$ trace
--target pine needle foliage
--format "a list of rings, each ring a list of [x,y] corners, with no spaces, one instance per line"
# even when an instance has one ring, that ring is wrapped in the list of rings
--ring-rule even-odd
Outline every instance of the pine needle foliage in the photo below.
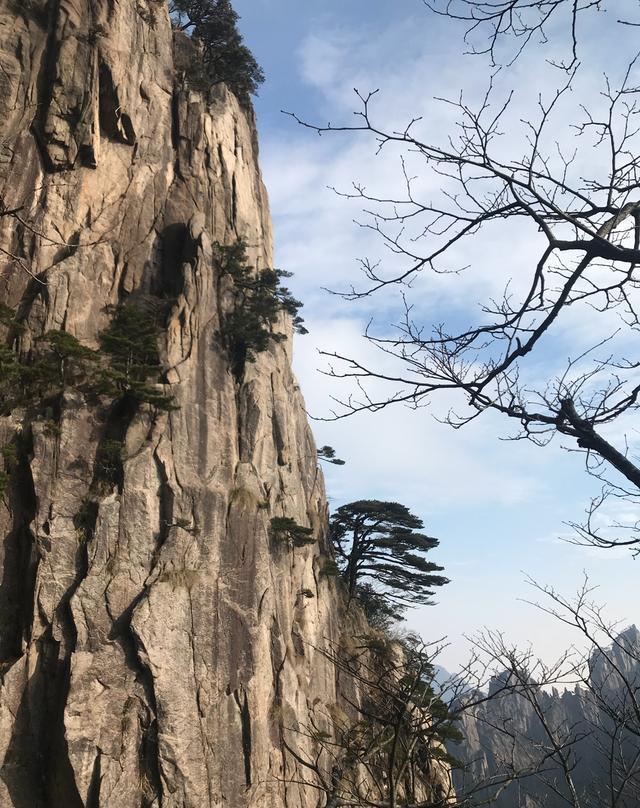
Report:
[[[349,599],[359,599],[364,603],[368,600],[372,609],[380,609],[380,597],[387,602],[387,614],[381,612],[381,620],[395,619],[394,614],[400,617],[403,608],[411,604],[430,605],[434,588],[448,583],[448,579],[437,574],[444,569],[424,557],[426,553],[438,546],[438,540],[419,531],[424,527],[423,522],[400,503],[374,500],[362,500],[340,506],[330,520],[330,535],[348,592]]]
[[[22,388],[22,381],[23,367],[18,360],[18,356],[12,349],[5,345],[0,345],[0,400],[1,404],[0,411],[1,415],[7,415],[21,398]]]
[[[25,373],[32,376],[32,385],[40,384],[44,382],[49,384],[52,391],[56,393],[66,386],[76,384],[81,387],[89,382],[100,360],[99,353],[81,344],[77,338],[64,330],[51,330],[37,340],[43,350],[40,356],[32,366],[26,368]]]
[[[96,480],[104,487],[111,486],[119,482],[122,474],[124,443],[121,439],[105,438],[100,444],[97,451],[94,472]]]
[[[320,563],[319,571],[320,577],[331,578],[340,576],[341,572],[334,559],[324,555],[319,556],[319,565]]]
[[[0,498],[3,497],[10,483],[11,478],[9,473],[4,471],[0,471]]]
[[[66,386],[73,386],[86,391],[90,390],[99,361],[98,353],[80,343],[74,336],[65,331],[53,330],[38,338],[30,357],[24,359],[6,345],[0,345],[0,414],[8,414],[14,407],[21,407],[33,414],[39,413],[45,403],[58,397]]]
[[[215,244],[216,260],[221,277],[228,276],[232,281],[232,304],[222,317],[221,336],[229,355],[233,373],[237,380],[241,379],[247,362],[255,362],[258,354],[267,350],[271,344],[286,340],[286,335],[273,329],[283,312],[292,317],[294,330],[300,334],[307,334],[299,311],[302,305],[281,282],[285,278],[290,277],[291,273],[276,269],[268,268],[257,270],[248,264],[246,245],[241,238],[231,245]]]
[[[8,329],[13,330],[19,330],[15,311],[4,303],[0,303],[0,326],[3,326]]]
[[[88,401],[99,399],[103,405],[108,402],[109,415],[105,435],[98,448],[95,467],[95,480],[103,489],[119,483],[122,476],[123,439],[128,423],[140,404],[145,403],[162,410],[175,410],[172,397],[164,395],[153,382],[159,381],[162,370],[158,347],[161,334],[162,309],[159,301],[135,301],[110,308],[112,321],[99,336],[100,350],[94,350],[82,344],[75,336],[64,330],[51,330],[35,340],[32,350],[24,357],[6,344],[0,344],[0,415],[8,415],[16,408],[21,410],[24,422],[45,416],[46,420],[42,423],[46,435],[57,436],[60,428],[54,416],[64,392],[71,389],[83,393]],[[4,467],[0,472],[0,497],[4,495],[17,463],[16,444],[10,443],[0,450]],[[15,312],[0,305],[0,324],[15,334],[23,330],[16,321]]]
[[[197,61],[186,67],[187,80],[198,89],[224,82],[243,103],[248,103],[250,96],[256,93],[259,87],[264,81],[264,74],[250,50],[245,44],[237,26],[239,17],[229,0],[171,0],[170,9],[175,27],[190,34],[201,45],[201,53],[192,55]]]
[[[2,458],[4,467],[0,474],[0,498],[3,496],[11,480],[12,475],[18,464],[17,448],[15,443],[7,443],[0,451]]]
[[[101,351],[109,357],[110,362],[101,379],[101,392],[116,398],[127,398],[136,404],[147,403],[161,410],[175,410],[172,397],[164,395],[153,384],[150,380],[159,380],[162,369],[158,348],[161,331],[161,319],[159,307],[152,302],[147,301],[140,303],[128,302],[110,309],[113,316],[109,325],[99,336]]]
[[[126,399],[134,406],[145,402],[159,409],[169,410],[174,408],[171,398],[158,391],[153,382],[159,380],[162,369],[158,351],[158,344],[161,332],[159,316],[152,306],[127,303],[110,309],[113,317],[109,325],[99,336],[100,350],[94,350],[82,344],[75,336],[63,330],[52,330],[39,337],[28,355],[22,356],[6,344],[0,345],[0,415],[6,415],[17,407],[25,410],[30,417],[39,415],[63,394],[65,389],[75,389],[90,397],[105,396],[111,398],[113,403]]]
[[[335,449],[328,445],[324,445],[317,450],[318,459],[327,462],[331,464],[340,466],[345,465],[345,461],[337,457]]]
[[[293,518],[287,517],[276,517],[270,520],[271,535],[274,539],[287,543],[290,547],[298,548],[315,543],[316,540],[313,535],[313,528],[309,528],[299,525]]]
[[[440,788],[434,769],[440,762],[458,766],[443,744],[461,739],[458,713],[443,701],[429,650],[417,636],[407,637],[400,644],[382,633],[375,632],[357,640],[353,652],[333,644],[324,655],[338,671],[356,682],[361,698],[358,703],[352,702],[353,714],[333,717],[333,732],[328,740],[319,735],[317,740],[330,762],[323,765],[320,754],[304,764],[316,775],[318,784],[327,796],[326,804],[357,806],[371,804],[398,808],[412,806],[435,807],[452,804],[451,792]]]
[[[385,595],[377,591],[371,583],[365,581],[357,583],[354,597],[361,607],[369,624],[372,628],[382,632],[390,632],[397,623],[403,620],[407,606],[389,600]]]

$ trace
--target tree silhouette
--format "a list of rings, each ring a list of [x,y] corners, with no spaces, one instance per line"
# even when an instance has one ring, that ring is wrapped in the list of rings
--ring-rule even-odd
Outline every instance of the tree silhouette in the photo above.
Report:
[[[448,579],[438,574],[443,568],[425,559],[424,554],[438,546],[438,540],[418,531],[424,526],[422,520],[410,513],[407,507],[398,503],[374,500],[361,500],[344,505],[337,509],[330,522],[330,535],[348,592],[349,600],[366,596],[367,585],[373,585],[375,593],[395,605],[430,604],[434,588],[448,583]]]
[[[361,360],[341,351],[328,353],[331,375],[353,381],[354,389],[334,418],[402,403],[417,408],[447,399],[445,420],[458,430],[486,413],[501,413],[515,428],[514,439],[526,438],[542,446],[559,437],[566,448],[583,454],[588,472],[603,482],[602,492],[589,506],[586,524],[577,526],[577,541],[603,547],[627,545],[640,552],[640,532],[632,521],[621,525],[607,517],[604,502],[621,498],[636,507],[640,501],[640,464],[612,426],[631,418],[640,407],[639,363],[633,348],[640,321],[640,131],[635,123],[640,112],[639,60],[634,43],[623,33],[640,24],[636,8],[619,15],[613,0],[424,0],[432,10],[465,26],[465,49],[476,54],[478,71],[486,70],[486,90],[474,103],[462,95],[441,100],[457,119],[450,132],[431,126],[421,109],[412,110],[403,125],[391,124],[378,105],[378,92],[357,92],[356,115],[344,123],[315,126],[294,118],[319,133],[332,131],[368,133],[378,152],[396,150],[402,155],[398,192],[373,194],[360,182],[345,196],[363,201],[363,225],[379,237],[394,257],[391,263],[362,259],[365,280],[342,294],[351,301],[401,290],[401,307],[393,329],[370,323],[364,335],[384,361]],[[421,319],[420,309],[437,275],[460,276],[488,271],[500,290],[488,292],[464,318],[450,312]],[[516,60],[528,43],[546,43],[544,57],[552,61],[557,84],[532,95],[527,87],[526,110],[514,109],[521,89],[501,86],[495,66],[502,55],[502,67]],[[615,75],[605,76],[599,92],[576,99],[581,72],[598,54],[586,37],[581,43],[578,24],[604,9],[599,39],[617,43]],[[531,254],[525,251],[519,268],[517,245],[525,232],[531,239]],[[577,316],[584,317],[589,328],[575,329]],[[471,256],[468,265],[459,257],[464,249]]]
[[[228,0],[173,0],[170,7],[176,27],[188,33],[202,45],[202,81],[211,85],[224,82],[237,96],[241,101],[248,101],[250,95],[255,94],[260,85],[264,80],[264,74],[251,52],[244,43],[237,27],[239,16]]]

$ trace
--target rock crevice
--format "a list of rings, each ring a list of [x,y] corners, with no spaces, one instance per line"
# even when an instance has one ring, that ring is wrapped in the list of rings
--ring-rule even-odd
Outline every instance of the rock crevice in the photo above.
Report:
[[[33,0],[27,5],[0,0],[0,196],[8,208],[20,208],[22,222],[0,215],[2,302],[19,312],[20,330],[13,339],[26,358],[46,331],[60,328],[95,349],[113,306],[135,295],[162,298],[169,312],[160,347],[164,369],[163,388],[178,408],[162,414],[143,407],[121,425],[122,462],[108,481],[96,478],[96,458],[113,429],[104,405],[69,389],[52,410],[26,419],[17,412],[1,419],[0,442],[21,441],[20,468],[0,502],[0,522],[5,538],[0,547],[0,804],[9,808],[249,808],[316,805],[317,793],[304,787],[282,743],[286,732],[300,746],[313,743],[300,732],[311,704],[332,704],[338,697],[335,672],[316,648],[339,635],[339,601],[331,579],[313,577],[323,547],[327,508],[314,444],[291,368],[291,326],[283,321],[289,340],[273,344],[236,380],[218,337],[225,304],[213,246],[245,239],[251,264],[261,269],[272,264],[271,223],[258,163],[254,115],[221,85],[207,99],[174,83],[172,31],[165,3],[154,0]],[[318,543],[294,550],[274,547],[269,534],[270,517],[285,515],[314,528]],[[299,593],[312,585],[315,597],[300,607]]]

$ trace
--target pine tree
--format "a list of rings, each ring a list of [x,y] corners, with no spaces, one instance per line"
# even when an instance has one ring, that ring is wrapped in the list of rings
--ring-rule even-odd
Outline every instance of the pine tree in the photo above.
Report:
[[[171,410],[175,408],[171,397],[160,392],[154,383],[159,381],[162,370],[158,348],[161,333],[159,305],[155,301],[143,300],[112,307],[113,320],[99,335],[100,351],[94,350],[84,345],[73,335],[63,330],[52,330],[37,338],[30,353],[22,357],[6,344],[0,344],[0,415],[7,415],[16,407],[26,408],[31,417],[39,415],[69,388],[75,389],[90,397],[103,396],[110,397],[114,402],[124,402],[135,405],[145,402],[159,409]],[[11,311],[0,307],[0,325],[18,331],[20,327]]]
[[[20,358],[16,352],[6,345],[0,345],[0,414],[7,414],[16,406],[26,407],[33,415],[41,409],[44,402],[58,397],[67,386],[89,389],[99,361],[99,356],[97,352],[83,345],[70,333],[59,330],[53,330],[36,339],[36,346],[28,360]]]
[[[345,465],[345,461],[337,457],[335,449],[327,444],[317,449],[317,455],[319,460],[327,462],[331,464],[340,466]]]
[[[232,6],[229,0],[173,0],[170,6],[176,27],[191,34],[202,45],[203,79],[210,84],[225,82],[241,101],[246,102],[264,80],[264,74],[251,52],[244,43],[237,27],[239,16]]]
[[[76,337],[63,330],[53,330],[46,333],[36,341],[44,347],[42,355],[31,369],[34,379],[33,384],[42,385],[47,379],[53,388],[61,390],[73,380],[81,383],[89,378],[93,369],[99,360],[99,353],[81,344]]]
[[[400,503],[372,500],[361,500],[341,506],[331,518],[330,533],[342,575],[348,590],[349,599],[360,599],[364,604],[368,592],[373,592],[376,598],[383,598],[387,603],[385,619],[397,619],[408,604],[430,604],[434,588],[448,583],[448,579],[438,574],[443,568],[427,560],[423,555],[439,545],[438,540],[418,531],[423,528],[423,522]]]
[[[387,633],[392,629],[395,624],[403,620],[406,609],[406,605],[393,602],[376,590],[370,582],[360,582],[356,584],[355,597],[359,603],[371,628]]]
[[[272,537],[289,545],[290,547],[299,548],[316,542],[313,529],[299,525],[295,520],[289,517],[275,517],[270,520],[270,530]]]
[[[112,307],[113,319],[105,330],[99,336],[101,350],[109,356],[110,362],[102,377],[102,393],[116,398],[127,397],[136,403],[146,402],[160,409],[170,410],[175,408],[172,402],[172,398],[161,393],[151,382],[158,380],[162,369],[158,348],[158,343],[161,331],[157,307],[151,304],[129,302],[116,307]]]
[[[248,263],[245,241],[238,239],[235,243],[228,245],[215,244],[216,260],[221,276],[229,276],[233,282],[232,294],[234,303],[223,315],[220,335],[229,355],[234,376],[239,380],[242,376],[247,362],[255,362],[257,354],[266,351],[273,342],[283,342],[287,335],[273,330],[283,311],[292,317],[294,329],[299,335],[308,333],[302,324],[304,319],[298,313],[303,304],[294,298],[288,288],[280,284],[283,278],[290,277],[291,273],[271,268],[257,270]]]

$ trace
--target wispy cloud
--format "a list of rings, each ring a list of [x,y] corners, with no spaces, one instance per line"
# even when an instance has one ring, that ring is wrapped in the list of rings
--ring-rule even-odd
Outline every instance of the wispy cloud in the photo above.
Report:
[[[470,509],[479,505],[513,505],[531,501],[540,496],[546,486],[530,472],[536,461],[522,466],[522,452],[515,453],[506,444],[496,442],[493,428],[478,421],[466,430],[456,432],[432,417],[428,409],[392,408],[373,414],[356,415],[341,421],[316,423],[315,428],[321,441],[333,444],[349,463],[345,470],[339,469],[332,475],[331,493],[338,498],[376,496],[383,498],[407,500],[424,514],[453,506]],[[373,347],[360,339],[363,323],[356,319],[340,318],[322,319],[313,316],[309,321],[310,335],[297,341],[295,351],[297,372],[311,413],[317,416],[329,415],[332,397],[347,396],[351,391],[350,382],[342,383],[318,372],[317,368],[327,364],[318,351],[339,350],[368,364],[381,363]],[[537,454],[535,447],[523,445],[521,450],[528,455]]]
[[[442,540],[437,560],[450,565],[453,582],[439,594],[440,608],[417,611],[411,623],[429,634],[450,633],[455,641],[448,655],[448,665],[462,658],[462,634],[489,624],[536,641],[553,654],[567,638],[553,631],[536,611],[516,602],[523,591],[522,569],[562,589],[575,587],[584,564],[593,566],[594,577],[604,578],[603,592],[620,615],[635,618],[629,560],[622,573],[556,538],[566,533],[563,520],[578,519],[595,486],[584,477],[582,457],[563,453],[558,444],[543,450],[526,443],[506,443],[500,440],[511,427],[490,415],[457,433],[437,421],[456,400],[435,401],[433,410],[392,409],[335,422],[316,421],[313,426],[320,443],[332,444],[347,461],[345,468],[327,467],[330,494],[335,504],[364,496],[403,500],[421,515]],[[357,259],[383,260],[388,268],[399,260],[370,231],[353,222],[367,223],[361,202],[337,196],[330,188],[349,192],[354,181],[364,184],[372,195],[390,196],[404,192],[398,150],[376,151],[376,143],[364,135],[335,134],[320,137],[292,122],[262,133],[263,167],[274,213],[278,265],[296,272],[292,285],[303,301],[311,335],[295,340],[295,363],[310,413],[326,417],[332,406],[332,397],[346,397],[353,388],[319,373],[328,366],[317,349],[359,357],[375,364],[385,360],[360,336],[371,317],[384,334],[398,315],[399,297],[391,292],[353,305],[323,291],[323,287],[340,290],[361,282]],[[424,115],[416,131],[436,140],[455,130],[455,109],[434,100],[434,96],[456,98],[461,88],[473,100],[485,89],[487,76],[473,60],[461,58],[459,45],[411,4],[404,3],[391,25],[379,25],[381,4],[372,3],[372,13],[357,24],[332,0],[313,29],[296,47],[297,76],[291,76],[286,108],[310,110],[309,119],[318,124],[353,122],[354,86],[364,92],[379,88],[373,111],[388,127],[403,126],[415,113]],[[411,292],[417,315],[427,323],[452,318],[465,325],[479,318],[479,301],[500,296],[508,279],[516,296],[526,282],[540,246],[540,235],[530,225],[515,225],[508,238],[498,227],[455,249],[451,267],[472,267],[461,275],[426,275],[416,279]],[[518,90],[502,142],[505,158],[516,151],[526,114],[538,92],[549,92],[558,78],[550,68],[535,70],[525,58],[516,68],[495,78],[498,96],[514,86]],[[615,323],[593,318],[593,311],[575,306],[531,373],[535,382],[562,368],[574,346],[606,336]],[[583,92],[596,99],[604,65],[616,72],[616,55],[601,47],[550,137],[574,138],[566,125]],[[440,189],[414,155],[408,169],[416,175],[415,192],[426,200]],[[615,437],[624,439],[629,423]]]

